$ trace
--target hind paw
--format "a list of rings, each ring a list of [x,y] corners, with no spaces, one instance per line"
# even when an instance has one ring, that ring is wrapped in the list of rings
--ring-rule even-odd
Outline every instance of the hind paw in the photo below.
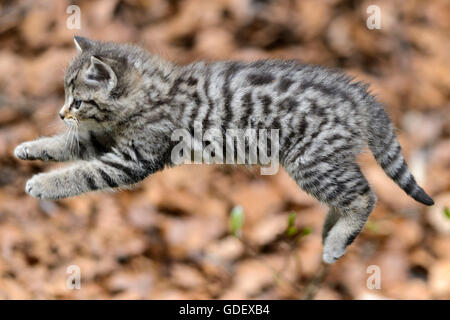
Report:
[[[338,241],[335,239],[331,240],[329,236],[324,243],[324,245],[322,259],[325,263],[331,264],[335,262],[345,254],[346,250],[346,246],[342,241]]]

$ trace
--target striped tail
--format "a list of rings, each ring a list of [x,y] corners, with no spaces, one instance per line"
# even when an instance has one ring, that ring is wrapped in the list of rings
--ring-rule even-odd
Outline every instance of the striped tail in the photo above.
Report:
[[[381,105],[376,104],[370,111],[372,115],[368,125],[369,135],[368,143],[370,149],[378,163],[392,180],[410,196],[417,201],[429,206],[434,205],[434,201],[417,183],[415,179],[409,170],[405,160],[392,123]]]

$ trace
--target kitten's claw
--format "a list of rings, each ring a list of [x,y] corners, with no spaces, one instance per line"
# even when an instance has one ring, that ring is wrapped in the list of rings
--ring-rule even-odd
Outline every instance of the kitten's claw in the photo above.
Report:
[[[27,181],[25,189],[26,192],[33,197],[38,198],[42,198],[42,189],[43,189],[42,185],[39,181],[39,178],[36,176]]]
[[[23,143],[16,147],[14,151],[14,154],[16,158],[24,160],[30,160],[28,148],[27,143]]]

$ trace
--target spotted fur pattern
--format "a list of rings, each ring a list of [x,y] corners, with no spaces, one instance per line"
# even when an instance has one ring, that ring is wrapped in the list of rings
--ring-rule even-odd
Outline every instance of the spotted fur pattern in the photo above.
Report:
[[[66,168],[36,175],[26,183],[26,192],[35,197],[45,199],[61,199],[96,190],[111,189],[136,183],[164,167],[172,165],[170,156],[174,143],[170,138],[174,129],[185,128],[192,131],[195,122],[202,124],[203,129],[254,128],[280,129],[280,162],[301,188],[330,207],[323,229],[324,262],[332,263],[343,255],[347,247],[360,232],[375,205],[376,197],[354,159],[367,144],[378,162],[389,176],[411,197],[427,205],[432,205],[433,201],[417,184],[407,167],[391,121],[381,106],[368,92],[366,87],[337,71],[318,66],[304,65],[294,61],[267,60],[248,63],[231,61],[210,63],[199,62],[184,66],[175,65],[134,46],[99,42],[77,37],[74,41],[80,53],[70,64],[65,77],[65,104],[59,113],[65,122],[76,131],[77,142],[67,144],[67,136],[61,135],[23,143],[15,149],[15,155],[21,159],[36,159],[58,161],[79,160],[73,165]]]

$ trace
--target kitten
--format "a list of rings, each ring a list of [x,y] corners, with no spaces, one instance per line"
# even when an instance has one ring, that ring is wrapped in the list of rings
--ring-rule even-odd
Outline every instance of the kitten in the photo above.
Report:
[[[26,192],[32,196],[43,199],[58,199],[75,196],[89,191],[115,188],[134,184],[166,166],[174,165],[170,155],[174,144],[170,135],[175,129],[186,128],[192,131],[194,123],[201,123],[204,129],[213,128],[280,128],[280,162],[301,188],[330,207],[323,229],[324,261],[331,264],[343,255],[347,247],[361,231],[377,200],[354,158],[367,144],[381,167],[409,196],[426,205],[432,205],[433,201],[417,184],[407,167],[391,121],[381,105],[368,92],[366,86],[352,80],[340,72],[317,66],[303,65],[294,61],[278,61],[193,63],[186,66],[179,66],[152,55],[134,46],[94,41],[75,36],[75,43],[80,54],[71,62],[64,79],[65,91],[65,103],[58,115],[76,132],[77,143],[68,143],[67,135],[42,138],[19,145],[15,151],[16,157],[26,160],[63,161],[80,160],[71,167],[33,176],[26,184]]]

